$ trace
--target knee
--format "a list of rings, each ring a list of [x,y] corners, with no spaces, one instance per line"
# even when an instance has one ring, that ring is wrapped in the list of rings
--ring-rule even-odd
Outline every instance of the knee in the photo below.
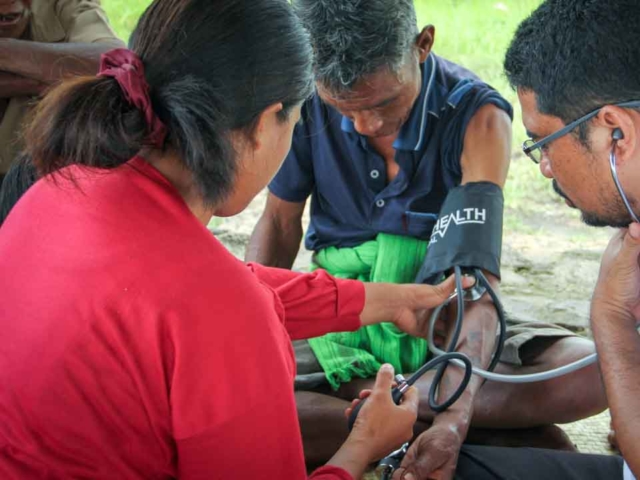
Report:
[[[532,362],[536,369],[541,371],[559,368],[583,359],[595,353],[595,344],[591,340],[581,337],[564,337],[556,340],[535,356]]]
[[[559,346],[561,350],[559,353],[559,357],[565,357],[565,363],[568,363],[580,360],[596,352],[595,345],[593,341],[589,339],[581,337],[569,337],[559,341]]]
[[[564,418],[561,423],[570,422],[590,417],[599,413],[608,408],[603,383],[597,363],[597,361],[587,366],[558,378],[551,380],[551,388],[554,393],[551,397],[562,404],[564,408],[561,408]],[[562,340],[552,347],[553,358],[550,363],[556,368],[561,367],[580,360],[595,353],[595,346],[593,342],[587,339],[578,337],[571,337]]]

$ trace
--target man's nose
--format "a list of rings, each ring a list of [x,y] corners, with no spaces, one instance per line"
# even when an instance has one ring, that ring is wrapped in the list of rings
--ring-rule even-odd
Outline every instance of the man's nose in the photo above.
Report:
[[[553,178],[553,173],[550,162],[549,161],[547,157],[543,155],[543,156],[540,162],[540,170],[543,176],[547,177],[548,178]]]
[[[354,120],[353,118],[355,130],[362,135],[367,136],[372,136],[376,134],[381,128],[383,124],[383,121],[377,114],[369,112],[363,112],[356,115],[354,115]]]

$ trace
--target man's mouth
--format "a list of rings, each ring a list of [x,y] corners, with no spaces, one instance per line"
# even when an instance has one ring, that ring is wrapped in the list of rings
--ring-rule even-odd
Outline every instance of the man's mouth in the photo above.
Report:
[[[15,25],[21,20],[23,16],[23,12],[18,13],[0,14],[0,27],[10,27]]]
[[[556,180],[554,179],[552,183],[554,191],[565,200],[566,205],[570,207],[571,208],[577,208],[575,205],[562,190],[559,186]]]

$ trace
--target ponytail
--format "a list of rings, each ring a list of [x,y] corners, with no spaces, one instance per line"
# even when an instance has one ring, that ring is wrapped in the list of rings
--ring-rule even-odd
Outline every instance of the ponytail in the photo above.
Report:
[[[102,77],[78,77],[64,82],[49,92],[35,109],[25,131],[26,150],[40,174],[45,175],[74,164],[103,168],[113,168],[123,164],[132,158],[143,146],[147,133],[147,126],[143,112],[130,104],[126,99],[122,90],[114,78]]]
[[[101,168],[113,168],[127,161],[137,153],[144,143],[157,147],[163,147],[166,135],[166,127],[155,114],[151,101],[143,62],[133,51],[123,48],[112,50],[102,55],[100,69],[95,79],[83,78],[63,84],[48,95],[36,112],[34,120],[25,137],[32,157],[43,174],[55,171],[69,164],[77,164]]]

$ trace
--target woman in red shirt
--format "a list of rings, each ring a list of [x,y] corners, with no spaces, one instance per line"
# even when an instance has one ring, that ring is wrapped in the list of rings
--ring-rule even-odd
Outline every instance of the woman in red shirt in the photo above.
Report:
[[[306,476],[292,385],[296,367],[290,341],[388,320],[415,334],[419,332],[415,312],[443,302],[454,287],[451,280],[438,287],[371,284],[337,280],[322,272],[307,275],[240,263],[205,228],[211,217],[238,214],[274,175],[289,148],[294,124],[299,120],[300,104],[312,92],[311,53],[307,37],[285,0],[155,0],[144,14],[131,38],[131,50],[117,50],[104,55],[99,76],[66,81],[42,100],[26,133],[28,152],[42,177],[16,205],[0,231],[0,479],[64,478],[299,479]],[[312,475],[316,479],[360,478],[366,466],[410,438],[417,408],[417,394],[410,389],[399,407],[390,398],[393,371],[383,366],[369,401],[360,414],[349,439],[331,461]]]

